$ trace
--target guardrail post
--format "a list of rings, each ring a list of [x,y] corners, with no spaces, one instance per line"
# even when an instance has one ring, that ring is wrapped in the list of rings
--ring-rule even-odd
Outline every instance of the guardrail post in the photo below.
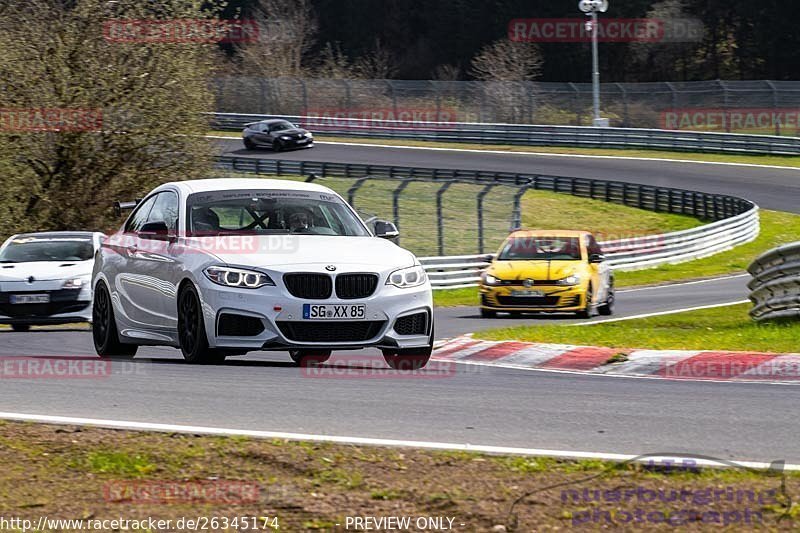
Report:
[[[478,250],[479,254],[485,253],[484,240],[484,222],[483,203],[485,196],[497,185],[489,184],[482,189],[477,196],[477,218],[478,240]]]
[[[444,256],[444,229],[442,207],[442,198],[444,194],[454,182],[448,182],[439,188],[436,194],[436,208],[437,222],[438,244],[438,252],[440,256]]]
[[[400,223],[399,200],[401,195],[404,190],[413,180],[407,179],[402,182],[393,192],[393,218],[394,222],[398,229],[401,227]],[[399,244],[400,240],[399,236],[396,242]]]

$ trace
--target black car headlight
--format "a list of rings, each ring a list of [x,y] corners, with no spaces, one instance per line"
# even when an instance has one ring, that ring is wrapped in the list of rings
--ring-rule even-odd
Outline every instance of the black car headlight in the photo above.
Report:
[[[205,269],[204,272],[207,278],[217,284],[228,287],[255,289],[265,286],[275,286],[273,280],[267,275],[258,271],[228,267],[214,266]]]

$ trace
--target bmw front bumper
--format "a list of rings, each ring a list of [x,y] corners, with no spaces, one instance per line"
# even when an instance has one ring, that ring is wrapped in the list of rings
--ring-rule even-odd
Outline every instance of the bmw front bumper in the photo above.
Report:
[[[340,299],[335,296],[320,300],[296,298],[276,279],[277,285],[254,290],[223,287],[205,279],[200,281],[199,292],[203,301],[205,327],[210,346],[215,348],[283,351],[300,349],[335,350],[373,347],[389,349],[421,348],[430,346],[433,328],[432,295],[429,284],[403,289],[384,284],[386,279],[382,276],[374,295],[360,299]],[[316,320],[303,318],[303,308],[305,304],[333,306],[353,306],[364,305],[364,319],[350,319]]]

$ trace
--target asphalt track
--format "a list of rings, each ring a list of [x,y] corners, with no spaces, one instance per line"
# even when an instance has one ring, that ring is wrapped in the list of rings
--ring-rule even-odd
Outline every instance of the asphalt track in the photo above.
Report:
[[[183,364],[176,350],[161,348],[142,348],[133,363],[112,362],[110,374],[97,375],[95,379],[4,379],[0,384],[0,411],[9,412],[330,435],[633,454],[649,453],[702,454],[728,459],[766,461],[781,459],[800,464],[799,431],[794,412],[800,398],[800,388],[756,383],[673,382],[456,365],[449,372],[411,377],[389,370],[314,376],[289,364],[284,354],[260,354],[230,360],[222,366],[200,367]],[[280,158],[496,170],[605,178],[721,192],[748,197],[766,208],[798,211],[800,171],[743,167],[597,159],[548,157],[342,146],[322,144],[311,150],[278,154]],[[618,316],[630,316],[744,299],[746,278],[738,277],[695,284],[620,292]],[[25,334],[0,331],[0,362],[15,356],[63,357],[94,356],[88,331],[42,328]],[[448,337],[481,328],[521,322],[560,323],[560,318],[478,320],[475,308],[438,309],[437,336]],[[222,141],[227,153],[254,156],[238,149],[238,141]],[[363,366],[359,361],[348,362],[356,368]],[[261,156],[276,157],[266,150]]]

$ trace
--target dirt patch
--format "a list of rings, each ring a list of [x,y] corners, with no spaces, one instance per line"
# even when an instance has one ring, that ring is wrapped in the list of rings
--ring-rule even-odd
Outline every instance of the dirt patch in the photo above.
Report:
[[[152,531],[183,531],[191,528],[176,526],[181,518],[208,520],[206,531],[270,531],[277,524],[282,531],[365,531],[368,525],[375,531],[443,531],[552,531],[577,527],[593,529],[652,530],[737,530],[762,526],[769,530],[796,530],[800,513],[791,495],[800,495],[800,477],[738,470],[705,470],[627,465],[615,466],[597,461],[557,461],[552,459],[284,441],[152,433],[5,422],[0,423],[0,517],[30,519],[36,524],[39,518],[101,520],[150,518],[173,521],[171,526]],[[375,517],[369,522],[354,523],[354,517]],[[77,529],[50,527],[45,531],[71,531]]]

